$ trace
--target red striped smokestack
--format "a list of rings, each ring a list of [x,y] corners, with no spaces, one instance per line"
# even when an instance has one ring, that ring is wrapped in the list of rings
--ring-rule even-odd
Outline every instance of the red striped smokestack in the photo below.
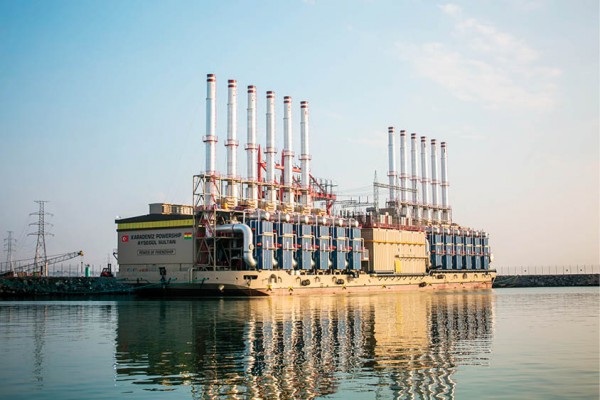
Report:
[[[247,120],[247,144],[245,148],[247,152],[247,172],[249,184],[248,189],[248,197],[254,207],[258,199],[258,188],[256,184],[258,168],[257,163],[257,153],[258,147],[256,141],[256,87],[251,85],[247,89],[248,97]]]
[[[449,204],[449,196],[448,192],[449,186],[447,168],[447,153],[446,142],[442,142],[441,145],[441,196],[442,218],[442,222],[450,223],[452,219],[451,216],[451,210]]]
[[[292,100],[290,96],[284,96],[284,141],[283,158],[284,166],[283,181],[284,185],[289,187],[284,188],[283,199],[284,204],[293,210],[294,202],[294,193],[292,187],[292,162],[294,154],[292,148],[292,115],[291,106]]]
[[[406,138],[406,134],[405,130],[401,130],[400,133],[400,178],[401,202],[403,205],[407,202],[406,193],[406,189],[408,189],[407,182],[408,178],[407,171],[407,155]]]
[[[432,207],[432,218],[435,222],[439,222],[440,216],[438,208],[439,205],[438,200],[438,184],[439,186],[438,177],[438,168],[437,159],[438,161],[437,146],[436,139],[431,139],[431,177]]]
[[[426,136],[421,136],[421,166],[422,200],[423,211],[422,216],[423,220],[427,221],[430,219],[429,212],[429,180],[427,164],[427,140]]]
[[[311,202],[309,190],[310,182],[309,183],[310,175],[310,161],[311,157],[309,153],[309,110],[307,101],[301,101],[301,153],[300,157],[301,165],[301,187],[302,189],[301,204],[306,207],[311,207]]]
[[[205,173],[208,175],[214,175],[216,172],[216,144],[217,140],[216,131],[216,78],[214,74],[207,74],[207,81],[206,114],[206,133],[203,139],[205,146],[206,169]],[[209,180],[206,180],[204,192],[206,194],[204,204],[207,208],[215,204],[215,196],[216,190],[213,183]]]
[[[389,169],[388,173],[389,183],[389,202],[396,202],[396,190],[395,192],[397,174],[396,169],[396,154],[395,135],[395,131],[394,127],[388,127],[388,149]]]
[[[266,180],[269,185],[275,184],[275,178],[274,174],[275,168],[275,155],[276,151],[275,146],[275,110],[274,101],[275,95],[273,91],[268,91],[266,95],[267,99],[266,128],[266,147],[265,151],[266,157]],[[268,188],[267,200],[270,204],[274,204],[276,200],[276,193],[274,187],[270,186]]]
[[[227,106],[228,112],[227,135],[227,139],[225,146],[227,149],[227,176],[232,179],[237,177],[237,148],[239,144],[237,137],[237,82],[234,80],[228,80],[228,102]],[[237,184],[229,180],[227,188],[227,196],[232,199],[234,206],[238,201]]]
[[[417,159],[417,137],[416,133],[411,133],[411,184],[413,192],[412,195],[412,216],[414,220],[420,220],[421,216],[421,208],[419,205],[418,184],[419,180],[418,164]]]
[[[214,174],[216,167],[216,152],[215,143],[217,142],[216,129],[216,78],[214,74],[208,74],[207,79],[206,115],[206,134],[203,140],[206,144],[206,174]]]

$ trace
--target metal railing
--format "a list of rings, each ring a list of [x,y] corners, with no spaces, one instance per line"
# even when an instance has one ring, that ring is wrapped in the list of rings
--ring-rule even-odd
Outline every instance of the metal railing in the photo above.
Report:
[[[498,275],[510,276],[523,275],[565,275],[576,274],[580,275],[585,274],[600,274],[600,265],[562,265],[550,266],[544,265],[546,266],[495,266]]]

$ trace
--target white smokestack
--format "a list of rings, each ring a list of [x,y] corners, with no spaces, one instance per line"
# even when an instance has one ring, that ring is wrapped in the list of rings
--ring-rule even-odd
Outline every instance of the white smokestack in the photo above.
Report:
[[[394,127],[388,127],[388,146],[389,166],[389,170],[388,174],[389,180],[389,202],[396,202],[396,195],[395,190],[397,173],[396,170],[396,157],[395,134]]]
[[[290,96],[284,96],[284,148],[282,153],[284,166],[283,183],[286,187],[283,194],[283,203],[285,204],[289,211],[292,211],[294,206],[294,193],[292,187],[292,165],[294,154],[292,148],[292,118],[291,103],[292,101]]]
[[[237,84],[235,80],[228,80],[228,102],[227,107],[228,111],[227,138],[225,145],[227,149],[227,177],[231,179],[228,184],[227,191],[227,195],[233,206],[236,205],[238,199],[237,186],[233,179],[237,178],[237,148],[239,144],[237,137]]]
[[[256,130],[257,121],[256,120],[256,87],[251,85],[252,86],[248,86],[248,97],[247,120],[247,144],[245,148],[247,152],[247,171],[248,179],[250,182],[248,188],[248,197],[253,207],[256,206],[258,198],[257,182],[257,157]]]
[[[429,211],[429,187],[430,183],[428,174],[427,161],[427,140],[426,136],[421,136],[421,172],[422,194],[423,216],[423,220],[427,221],[430,220]]]
[[[401,192],[400,197],[401,197],[401,201],[404,211],[406,211],[407,196],[406,195],[406,189],[408,189],[408,185],[407,162],[407,156],[406,135],[405,130],[401,130],[400,133],[400,188]]]
[[[411,133],[411,184],[413,192],[412,195],[412,215],[414,220],[420,220],[421,216],[421,208],[419,205],[418,186],[419,178],[417,156],[417,144],[416,133]]]
[[[442,217],[442,221],[447,223],[451,223],[451,213],[449,203],[448,190],[449,186],[447,168],[447,152],[446,143],[442,141],[441,146],[441,197]]]
[[[216,78],[214,74],[207,74],[207,81],[206,114],[206,134],[203,138],[203,142],[206,143],[206,169],[205,174],[211,176],[216,174],[216,144],[217,140],[216,131]],[[209,177],[205,184],[204,193],[205,194],[204,205],[209,207],[215,204],[215,194],[216,192],[214,183]]]
[[[216,162],[216,152],[215,143],[217,142],[217,138],[215,134],[216,130],[216,78],[214,74],[208,74],[207,79],[206,117],[206,136],[202,139],[206,144],[206,173],[210,175],[215,174]]]
[[[301,204],[306,207],[311,207],[311,202],[309,190],[310,184],[310,163],[311,157],[309,153],[309,116],[308,101],[301,101],[301,153],[300,157],[301,165],[301,183],[302,191]]]
[[[275,146],[275,107],[274,102],[275,94],[271,91],[267,91],[266,135],[266,147],[265,151],[266,157],[266,181],[269,186],[268,187],[267,201],[272,206],[276,201],[276,192],[274,187],[275,181],[274,170],[275,172],[275,155],[276,151]]]
[[[431,143],[431,173],[432,181],[431,179],[432,202],[432,213],[431,217],[434,222],[439,222],[440,218],[438,196],[438,184],[439,184],[437,176],[438,166],[437,162],[438,158],[436,140],[432,138]]]

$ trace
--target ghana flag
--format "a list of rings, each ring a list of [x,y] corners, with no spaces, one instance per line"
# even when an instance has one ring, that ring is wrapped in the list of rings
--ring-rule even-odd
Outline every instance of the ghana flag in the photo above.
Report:
[[[192,233],[190,232],[185,232],[184,235],[184,239],[192,239]]]

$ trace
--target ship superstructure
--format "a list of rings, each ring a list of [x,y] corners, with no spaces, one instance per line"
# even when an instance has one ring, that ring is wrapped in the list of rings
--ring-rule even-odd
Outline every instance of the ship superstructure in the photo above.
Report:
[[[266,91],[266,116],[265,145],[261,147],[257,139],[257,92],[255,86],[248,86],[247,95],[246,153],[247,159],[246,177],[242,178],[238,170],[237,82],[229,79],[227,101],[226,174],[218,173],[216,166],[216,148],[218,141],[216,130],[216,77],[209,73],[207,80],[205,154],[205,171],[193,177],[193,206],[152,204],[149,215],[118,220],[120,277],[128,281],[151,289],[187,291],[196,294],[241,294],[256,295],[394,290],[412,288],[465,288],[490,287],[495,274],[490,268],[491,255],[487,233],[460,226],[452,222],[452,212],[449,204],[446,142],[440,143],[440,156],[435,138],[428,144],[427,137],[410,134],[410,149],[405,130],[400,131],[400,174],[397,169],[396,130],[392,127],[388,128],[389,171],[387,184],[375,183],[376,188],[388,188],[389,197],[383,208],[376,202],[368,206],[348,212],[335,211],[336,197],[332,180],[314,177],[311,168],[308,101],[300,102],[300,154],[296,157],[293,148],[292,98],[283,97],[283,148],[279,153],[275,146],[275,92]]]

